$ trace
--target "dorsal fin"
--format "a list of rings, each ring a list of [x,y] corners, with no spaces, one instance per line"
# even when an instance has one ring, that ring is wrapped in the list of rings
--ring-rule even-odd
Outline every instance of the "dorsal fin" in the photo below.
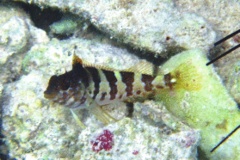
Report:
[[[118,69],[111,68],[111,67],[98,64],[94,64],[80,58],[75,54],[73,56],[73,66],[78,63],[79,65],[79,63],[84,67],[91,67],[104,70],[111,71],[120,71],[131,72],[135,72],[148,75],[157,75],[162,73],[159,71],[159,67],[152,64],[153,63],[148,62],[145,60],[139,60],[139,62],[135,64],[133,64],[133,66],[129,68],[123,69],[122,70]]]
[[[137,72],[143,74],[154,76],[161,74],[162,74],[159,68],[159,66],[157,66],[151,63],[146,61],[147,60],[140,60],[139,62],[135,64],[131,67],[123,71],[133,72]]]
[[[74,66],[76,64],[81,64],[82,66],[83,62],[81,58],[80,58],[75,54],[73,55],[72,66]]]

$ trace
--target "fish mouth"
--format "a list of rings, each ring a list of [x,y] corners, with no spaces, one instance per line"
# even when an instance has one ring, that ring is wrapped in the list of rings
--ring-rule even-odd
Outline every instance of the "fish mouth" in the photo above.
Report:
[[[54,99],[55,98],[57,94],[54,92],[50,92],[47,90],[45,91],[44,92],[44,97],[47,99]]]

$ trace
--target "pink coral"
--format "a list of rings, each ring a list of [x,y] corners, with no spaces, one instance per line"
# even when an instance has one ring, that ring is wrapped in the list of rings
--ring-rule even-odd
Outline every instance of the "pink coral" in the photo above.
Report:
[[[139,151],[135,150],[131,153],[133,153],[133,155],[138,155]]]
[[[92,150],[95,152],[98,152],[102,150],[103,148],[106,151],[110,150],[110,148],[111,150],[114,143],[113,138],[113,133],[111,131],[107,130],[103,130],[103,133],[98,136],[95,140],[91,141],[92,146]]]

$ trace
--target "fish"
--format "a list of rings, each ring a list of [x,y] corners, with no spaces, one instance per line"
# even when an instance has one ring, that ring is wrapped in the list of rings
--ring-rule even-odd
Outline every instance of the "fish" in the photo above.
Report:
[[[168,90],[170,92],[180,88],[187,90],[197,90],[201,88],[201,84],[196,83],[199,78],[198,74],[192,62],[181,64],[175,69],[168,73],[159,72],[154,69],[149,70],[150,66],[139,64],[131,68],[120,71],[98,65],[90,64],[85,62],[75,54],[73,55],[72,70],[60,75],[54,75],[50,78],[47,89],[44,92],[44,97],[52,101],[63,105],[70,108],[87,108],[101,121],[106,124],[110,122],[112,118],[107,114],[102,111],[101,107],[107,105],[120,101],[127,103],[133,103],[137,101],[143,101],[148,99],[159,100],[158,93]],[[139,69],[134,69],[135,67]]]

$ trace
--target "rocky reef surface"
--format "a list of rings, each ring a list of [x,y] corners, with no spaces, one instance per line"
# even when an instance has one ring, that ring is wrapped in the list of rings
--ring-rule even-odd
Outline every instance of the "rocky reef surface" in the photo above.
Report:
[[[215,41],[216,34],[211,25],[203,18],[192,12],[180,12],[178,8],[175,7],[174,1],[153,1],[155,0],[147,1],[123,0],[103,1],[82,1],[78,3],[70,0],[71,1],[56,1],[52,2],[44,1],[35,1],[32,3],[45,7],[56,7],[62,10],[66,10],[90,20],[92,24],[102,31],[108,34],[109,37],[117,40],[128,45],[152,52],[157,56],[166,57],[179,51],[194,48],[199,48],[207,50]]]
[[[207,1],[204,8],[200,7],[204,1],[146,1],[125,0],[103,1],[46,1],[42,0],[26,1],[10,3],[10,0],[0,4],[0,21],[0,69],[1,73],[0,90],[1,103],[2,141],[6,145],[0,145],[1,154],[8,158],[29,159],[120,159],[127,157],[131,159],[239,159],[239,131],[212,154],[210,150],[225,136],[239,124],[240,115],[237,105],[228,93],[229,92],[239,104],[240,83],[239,71],[239,51],[237,50],[226,57],[217,62],[215,68],[205,65],[208,60],[206,56],[215,41],[221,37],[230,33],[240,27],[238,17],[240,10],[240,5],[238,1]],[[149,65],[148,61],[138,58],[143,57],[154,62],[161,60],[168,61],[159,67],[163,75],[175,70],[186,75],[175,91],[164,90],[157,101],[138,102],[134,104],[134,111],[131,118],[127,118],[128,109],[124,103],[118,103],[104,109],[118,121],[105,126],[85,109],[78,109],[72,110],[44,99],[43,93],[51,76],[61,74],[71,69],[72,56],[74,53],[89,63],[117,70],[122,70],[135,66],[140,63]],[[50,8],[61,11],[60,18],[45,28],[38,27],[36,20],[41,21],[27,9],[36,6],[43,8]],[[238,38],[234,37],[213,52],[218,54],[239,43]],[[78,119],[87,127],[79,126]],[[190,67],[180,67],[186,64]],[[221,82],[226,83],[226,88]],[[216,74],[219,73],[222,79]]]

